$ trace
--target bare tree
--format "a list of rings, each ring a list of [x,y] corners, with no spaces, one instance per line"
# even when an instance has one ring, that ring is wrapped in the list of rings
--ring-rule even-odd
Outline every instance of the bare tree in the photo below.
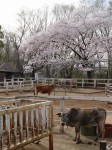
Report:
[[[34,34],[39,32],[43,30],[46,30],[47,26],[47,16],[48,12],[47,12],[48,10],[46,6],[45,10],[41,11],[38,9],[37,11],[31,10],[21,10],[19,14],[18,12],[18,19],[17,17],[18,23],[18,27],[16,31],[8,33],[9,38],[10,36],[10,41],[13,45],[14,50],[15,52],[14,54],[16,58],[16,69],[20,70],[22,69],[23,61],[24,57],[21,57],[23,59],[20,59],[20,51],[20,47],[23,41],[24,40]]]
[[[107,7],[106,2],[106,0],[80,0],[80,5],[82,5],[88,7],[94,7],[96,9],[100,9],[101,10]]]
[[[58,4],[55,4],[54,8],[52,10],[53,17],[51,18],[53,18],[52,22],[56,22],[63,18],[66,19],[64,18],[69,18],[71,15],[75,8],[75,6],[74,5],[70,5],[60,4],[62,5]]]

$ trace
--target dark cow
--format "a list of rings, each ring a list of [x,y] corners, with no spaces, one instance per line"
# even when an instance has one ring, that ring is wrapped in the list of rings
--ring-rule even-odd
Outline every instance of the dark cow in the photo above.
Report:
[[[48,95],[50,95],[52,91],[53,91],[56,86],[52,84],[50,85],[51,84],[46,85],[48,84],[39,84],[35,85],[35,90],[34,95],[38,94],[39,92],[43,94],[48,93]]]
[[[65,126],[75,127],[75,131],[76,135],[74,140],[75,140],[77,144],[81,142],[80,137],[80,127],[83,126],[90,127],[95,124],[98,126],[98,134],[95,140],[97,141],[99,136],[101,135],[103,139],[104,138],[105,130],[104,126],[105,124],[106,116],[106,112],[105,110],[101,108],[85,109],[75,108],[71,108],[68,113],[67,111],[66,113],[64,112],[56,114],[60,117],[61,117],[61,124],[62,126],[67,125]]]

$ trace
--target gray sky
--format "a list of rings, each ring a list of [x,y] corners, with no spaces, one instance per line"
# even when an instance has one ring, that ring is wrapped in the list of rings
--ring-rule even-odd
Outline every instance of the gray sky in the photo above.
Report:
[[[25,8],[31,9],[35,9],[42,8],[46,5],[50,7],[48,8],[52,8],[54,4],[58,3],[59,4],[73,4],[77,7],[79,4],[79,0],[1,0],[0,3],[0,25],[2,25],[2,27],[9,30],[11,29],[11,30],[15,27],[16,23],[16,21],[17,13],[20,12],[21,9],[27,9]]]

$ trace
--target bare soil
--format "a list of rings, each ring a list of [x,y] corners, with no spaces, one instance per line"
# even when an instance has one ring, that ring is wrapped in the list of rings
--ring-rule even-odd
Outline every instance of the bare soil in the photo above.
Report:
[[[93,141],[93,137],[89,137],[81,135],[81,137],[82,141],[86,144],[75,144],[75,142],[73,140],[75,133],[74,128],[65,128],[65,132],[63,133],[60,132],[60,129],[59,122],[54,122],[53,135],[54,150],[90,150],[99,150],[99,142],[96,143],[91,145],[88,144],[89,141]],[[66,100],[65,103],[65,107],[68,108],[73,107],[86,108],[97,107],[101,107],[107,110],[112,111],[112,104],[107,104],[106,102],[94,101],[90,101],[76,100],[74,101],[70,100]],[[93,89],[76,89],[76,92],[64,91],[65,92],[52,92],[51,95],[56,95],[65,96],[63,95],[72,96],[96,96],[94,97],[102,96],[100,97],[106,96],[105,91],[100,90],[100,91]],[[33,143],[30,144],[24,147],[24,150],[49,150],[49,138],[45,138],[41,140],[41,141],[38,145]],[[7,95],[4,93],[0,93],[0,96],[11,97],[11,96],[28,95],[33,95],[33,92],[21,92],[23,93],[12,92]],[[112,115],[108,115],[106,121],[106,123],[112,123]],[[55,107],[59,107],[59,100],[54,100],[53,102],[53,106]],[[56,113],[57,112],[54,112],[54,116],[55,120],[57,118]],[[112,140],[112,139],[106,139],[108,142],[109,144]],[[46,93],[44,96],[47,95]],[[41,95],[43,94],[38,94]]]

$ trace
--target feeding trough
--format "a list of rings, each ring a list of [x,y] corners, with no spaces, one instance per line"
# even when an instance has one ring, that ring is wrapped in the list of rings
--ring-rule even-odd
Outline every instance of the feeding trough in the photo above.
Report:
[[[85,136],[96,136],[97,132],[97,127],[98,126],[94,125],[90,127],[89,128],[84,126],[81,127],[81,134]]]
[[[89,127],[86,127],[82,126],[81,129],[81,134],[85,136],[96,136],[97,132],[97,127],[98,126],[94,125],[88,128]],[[112,138],[112,124],[105,124],[105,138]]]

